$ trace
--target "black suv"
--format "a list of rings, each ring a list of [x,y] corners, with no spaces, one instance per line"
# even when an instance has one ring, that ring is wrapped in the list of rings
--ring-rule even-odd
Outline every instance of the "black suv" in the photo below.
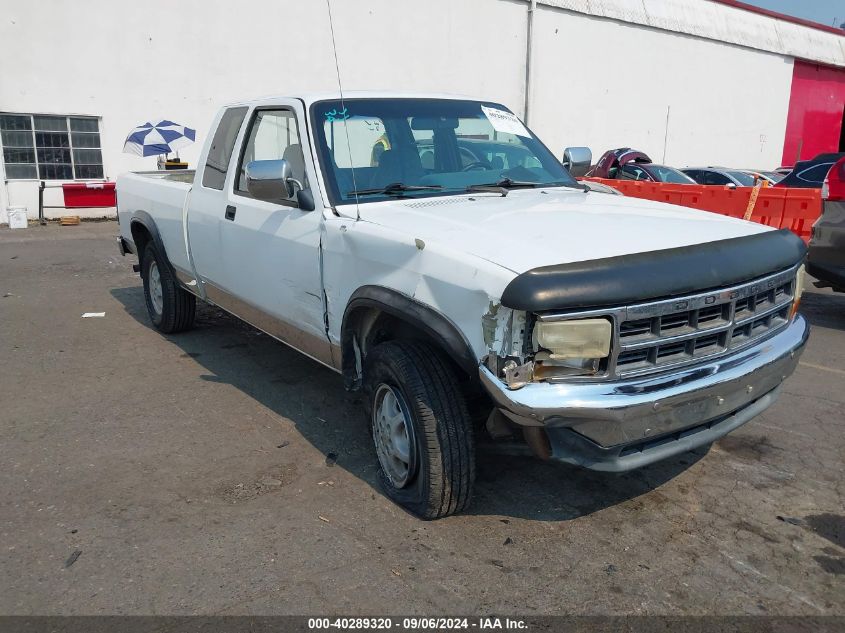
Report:
[[[845,292],[845,158],[841,158],[830,168],[822,187],[823,208],[821,217],[814,224],[808,252],[807,271],[822,282],[820,286],[830,286],[839,291]]]

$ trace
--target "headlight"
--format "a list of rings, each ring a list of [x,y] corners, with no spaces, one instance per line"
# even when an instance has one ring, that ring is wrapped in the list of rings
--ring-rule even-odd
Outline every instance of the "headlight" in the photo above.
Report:
[[[796,277],[793,303],[790,317],[793,317],[797,312],[804,289],[804,280],[805,266],[802,264],[799,268]]]
[[[600,359],[609,356],[612,336],[612,326],[609,320],[602,318],[547,322],[537,321],[532,336],[534,350],[545,349],[551,351],[551,358],[555,360],[574,359]]]

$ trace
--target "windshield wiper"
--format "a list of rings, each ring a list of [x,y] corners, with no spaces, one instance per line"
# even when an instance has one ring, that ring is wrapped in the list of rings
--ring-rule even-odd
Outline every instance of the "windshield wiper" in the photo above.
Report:
[[[433,190],[439,190],[443,188],[441,185],[407,185],[400,182],[396,182],[386,185],[385,187],[377,188],[354,190],[347,193],[348,196],[376,195],[378,194],[402,196],[404,192],[412,191]]]
[[[495,183],[487,183],[475,185],[471,185],[466,188],[466,192],[490,192],[501,193],[502,197],[506,196],[510,189],[523,188],[532,188],[553,187],[564,186],[584,191],[588,190],[586,186],[576,182],[572,184],[564,182],[559,182],[543,183],[520,181],[515,181],[509,178],[505,178]]]
[[[589,187],[587,185],[577,181],[572,182],[560,182],[544,183],[543,186],[552,187],[565,187],[574,189],[582,191],[589,191]]]
[[[532,188],[542,186],[542,183],[538,183],[522,181],[518,181],[508,178],[504,178],[494,183],[487,183],[471,185],[466,188],[466,192],[488,192],[501,193],[502,197],[506,197],[510,189],[521,188]]]

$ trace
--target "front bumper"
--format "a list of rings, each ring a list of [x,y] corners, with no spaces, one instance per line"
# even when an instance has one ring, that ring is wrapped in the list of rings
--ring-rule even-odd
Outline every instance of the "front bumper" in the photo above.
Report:
[[[809,334],[809,324],[798,314],[784,330],[752,347],[701,365],[659,375],[634,378],[622,381],[586,383],[532,383],[512,392],[484,366],[480,366],[480,378],[497,406],[511,419],[524,426],[543,426],[548,436],[553,459],[600,470],[617,472],[633,469],[710,443],[748,421],[775,401],[781,382],[794,371]]]

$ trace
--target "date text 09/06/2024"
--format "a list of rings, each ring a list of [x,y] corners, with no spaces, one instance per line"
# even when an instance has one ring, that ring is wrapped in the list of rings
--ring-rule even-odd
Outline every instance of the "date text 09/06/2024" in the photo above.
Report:
[[[474,618],[458,617],[406,617],[395,621],[391,618],[383,617],[339,617],[335,618],[308,618],[308,630],[327,630],[331,629],[352,630],[390,630],[394,628],[405,630],[457,629],[502,630],[523,630],[528,628],[525,621],[517,618],[479,617]]]

